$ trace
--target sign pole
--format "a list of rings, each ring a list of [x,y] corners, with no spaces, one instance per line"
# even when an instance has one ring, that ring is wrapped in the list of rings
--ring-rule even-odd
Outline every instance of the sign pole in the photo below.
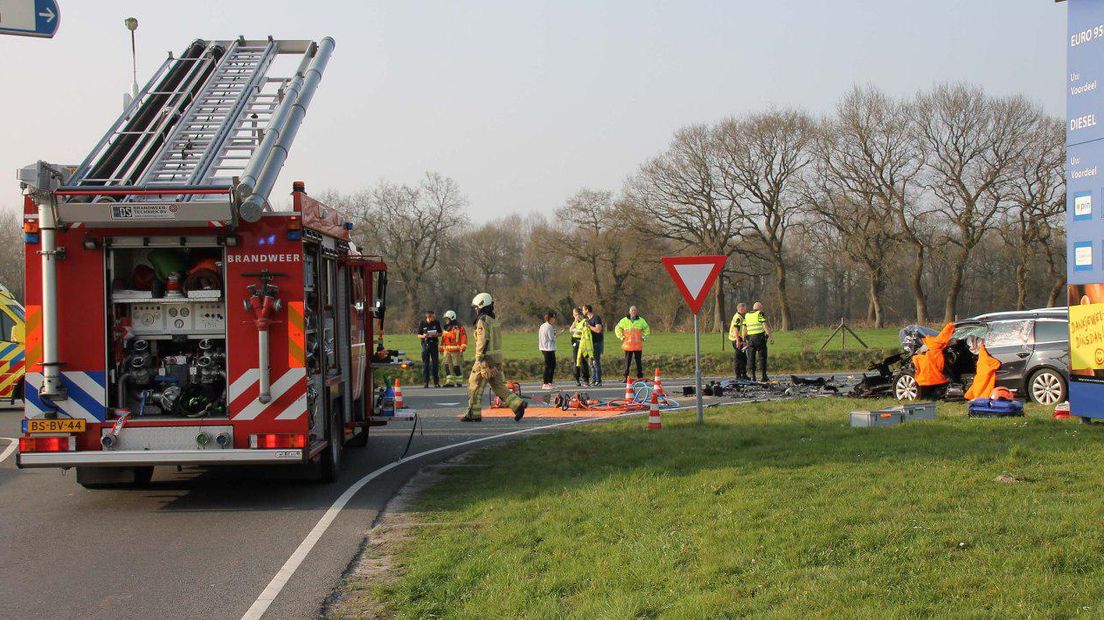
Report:
[[[697,422],[701,425],[704,421],[703,413],[702,384],[701,359],[699,319],[697,311],[694,315],[695,351],[695,386],[697,414]]]
[[[695,345],[695,384],[697,419],[698,424],[704,424],[702,386],[701,352],[699,313],[712,286],[722,271],[727,258],[723,255],[662,257],[661,261],[680,293],[686,301],[693,316]],[[722,332],[722,345],[724,336]]]

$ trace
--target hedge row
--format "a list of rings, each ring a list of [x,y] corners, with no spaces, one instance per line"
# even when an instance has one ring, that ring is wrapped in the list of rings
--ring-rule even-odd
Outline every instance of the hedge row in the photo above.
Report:
[[[872,361],[879,361],[897,352],[893,349],[871,349],[860,351],[836,351],[784,353],[771,354],[769,358],[769,373],[780,374],[859,371],[867,368]],[[684,377],[694,375],[694,358],[690,355],[644,355],[645,374],[650,376],[657,366],[665,377]],[[535,359],[506,360],[505,371],[507,379],[526,381],[540,380],[543,373],[543,360]],[[408,369],[375,369],[377,386],[386,379],[389,383],[398,377],[404,386],[421,384],[421,363],[415,360]],[[733,374],[732,356],[704,355],[702,359],[702,372],[708,376],[725,376]],[[603,357],[603,370],[607,382],[620,381],[623,370],[623,358],[618,355]],[[573,377],[573,361],[566,357],[558,360],[556,378],[561,381]],[[471,359],[465,362],[465,373],[471,370]]]

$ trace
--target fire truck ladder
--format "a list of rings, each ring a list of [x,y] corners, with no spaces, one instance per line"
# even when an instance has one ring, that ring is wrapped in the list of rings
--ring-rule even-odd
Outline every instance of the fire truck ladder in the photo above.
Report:
[[[124,185],[132,185],[149,164],[183,110],[206,81],[224,51],[222,47],[198,40],[188,46],[179,58],[169,57],[154,74],[128,107],[91,151],[70,179],[71,186],[83,188]],[[81,202],[92,201],[87,195]]]
[[[139,180],[146,187],[180,185],[202,185],[215,184],[213,172],[228,171],[230,161],[241,161],[238,171],[242,170],[258,144],[259,127],[266,127],[282,93],[262,93],[267,70],[276,54],[276,44],[269,40],[263,45],[253,45],[237,40],[224,55],[211,77],[174,128],[157,157]],[[221,179],[228,184],[230,175]]]
[[[179,58],[166,61],[58,193],[67,203],[136,202],[208,202],[213,192],[227,197],[233,189],[245,215],[252,221],[266,208],[268,197],[335,45],[329,36],[317,43],[299,40],[238,40],[193,42]],[[298,67],[291,76],[277,77],[269,75],[278,56],[300,54]],[[106,217],[88,212],[80,215],[91,222]],[[73,220],[74,212],[63,207],[63,215]]]

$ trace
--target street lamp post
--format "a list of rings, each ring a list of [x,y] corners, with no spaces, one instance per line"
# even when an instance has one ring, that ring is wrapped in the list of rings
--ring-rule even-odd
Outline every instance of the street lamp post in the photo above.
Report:
[[[127,105],[137,97],[138,93],[136,61],[136,49],[135,32],[138,27],[138,20],[133,17],[129,17],[124,20],[125,27],[130,31],[132,54],[132,88]]]

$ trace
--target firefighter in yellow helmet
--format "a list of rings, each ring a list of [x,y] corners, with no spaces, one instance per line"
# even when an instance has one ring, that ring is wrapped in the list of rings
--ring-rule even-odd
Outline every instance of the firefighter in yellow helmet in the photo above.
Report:
[[[489,384],[492,390],[515,414],[515,421],[520,420],[524,415],[527,403],[516,394],[507,389],[502,374],[504,362],[501,341],[501,329],[495,316],[493,297],[487,293],[479,293],[472,301],[472,307],[476,314],[475,327],[475,343],[473,367],[468,380],[469,387],[468,391],[469,399],[467,413],[459,419],[468,422],[481,421],[481,401],[485,386]]]

